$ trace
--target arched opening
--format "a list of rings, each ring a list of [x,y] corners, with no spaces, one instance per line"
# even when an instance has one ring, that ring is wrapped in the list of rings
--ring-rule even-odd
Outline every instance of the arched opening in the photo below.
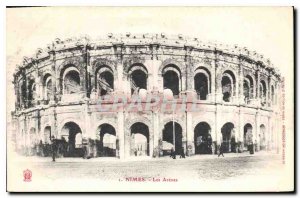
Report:
[[[165,67],[162,72],[163,76],[163,83],[164,89],[169,89],[172,91],[173,95],[175,98],[178,97],[181,87],[181,75],[180,71],[177,66],[173,65],[169,65]]]
[[[103,66],[104,67],[100,67],[96,72],[96,87],[98,91],[98,95],[102,96],[112,93],[114,89],[114,79],[113,72],[109,67]]]
[[[130,151],[131,156],[149,156],[149,129],[147,125],[143,123],[139,122],[137,122],[132,125],[130,129],[131,133],[131,153]]]
[[[80,75],[78,70],[74,67],[69,67],[64,71],[63,76],[63,94],[77,94],[81,91],[80,80]]]
[[[250,100],[250,86],[248,81],[246,80],[244,80],[243,85],[244,99],[246,104],[248,104]]]
[[[67,145],[67,147],[65,155],[71,157],[82,157],[84,153],[83,154],[82,143],[82,132],[80,128],[76,123],[72,122],[67,122],[62,129],[62,133],[61,133],[64,140],[68,140]]]
[[[145,66],[141,64],[134,64],[129,68],[128,73],[128,77],[130,82],[131,90],[131,94],[138,94],[138,93],[140,89],[144,89],[147,90],[147,86],[148,72]]]
[[[182,147],[182,127],[176,122],[170,121],[164,125],[163,134],[163,149],[164,155],[169,155],[172,148],[174,149],[176,154],[180,154],[183,148]],[[175,146],[174,144],[175,142]]]
[[[31,148],[35,147],[38,141],[37,134],[36,133],[36,129],[35,128],[31,128],[29,132],[29,136],[30,142],[29,140],[30,146]]]
[[[244,127],[244,132],[243,136],[244,142],[244,149],[248,150],[248,145],[252,144],[252,135],[253,137],[252,130],[253,128],[251,124],[247,123]]]
[[[52,92],[52,78],[50,74],[46,74],[48,75],[45,75],[43,83],[44,91],[44,99],[46,103],[47,105],[48,103],[51,98]]]
[[[266,138],[266,128],[264,124],[261,124],[260,127],[259,137],[260,145],[260,150],[266,150],[267,143]]]
[[[26,104],[25,103],[27,96],[27,92],[26,81],[24,77],[20,82],[20,100],[19,98],[20,102],[20,107],[25,107]]]
[[[34,106],[34,102],[36,98],[36,85],[34,81],[35,80],[30,80],[28,84],[28,106],[30,107]]]
[[[38,143],[38,139],[37,137],[36,130],[35,128],[31,128],[29,131],[29,153],[27,154],[31,155],[35,155],[36,153],[36,147]]]
[[[254,91],[253,86],[253,80],[251,76],[247,75],[244,79],[243,86],[244,99],[246,104],[249,104],[250,103],[250,99],[252,99],[254,94],[253,91]]]
[[[202,100],[206,100],[209,92],[209,78],[208,74],[203,73],[201,72],[202,73],[197,73],[194,78],[194,86],[198,96],[198,99]]]
[[[46,156],[51,156],[52,151],[51,146],[51,136],[52,136],[51,132],[51,128],[50,126],[46,126],[44,129],[43,148],[43,156],[48,157]]]
[[[260,93],[261,105],[264,106],[266,105],[266,97],[267,89],[266,84],[264,80],[261,80],[260,83]]]
[[[236,82],[234,74],[230,71],[225,71],[223,74],[221,82],[222,87],[223,101],[227,102],[231,102],[232,98],[235,94],[235,86]]]
[[[108,124],[102,124],[98,127],[97,131],[97,135],[98,137],[96,142],[97,146],[97,150],[98,156],[103,157],[116,157],[116,146],[117,148],[116,141],[116,133],[115,129],[112,125]]]
[[[234,128],[234,124],[229,122],[229,123],[224,124],[222,128],[221,127],[222,139],[222,143],[224,147],[224,152],[235,152],[236,146],[235,135]]]
[[[198,123],[194,130],[194,138],[195,150],[195,154],[212,154],[212,138],[210,133],[211,131],[211,129],[208,123],[204,122],[199,122],[201,123]]]
[[[272,84],[271,89],[271,95],[272,105],[276,104],[275,103],[275,98],[274,87]]]
[[[45,126],[44,133],[44,144],[51,144],[51,128],[52,127],[48,126],[46,128]]]

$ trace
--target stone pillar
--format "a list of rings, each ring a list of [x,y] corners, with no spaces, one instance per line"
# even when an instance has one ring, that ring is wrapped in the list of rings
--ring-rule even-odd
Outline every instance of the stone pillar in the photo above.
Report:
[[[91,83],[90,86],[91,92],[94,91],[96,91],[96,86],[97,88],[95,81],[96,80],[95,71],[94,72],[90,66],[89,70],[90,82]],[[116,85],[117,81],[115,78],[114,83],[114,87],[116,88],[117,86]]]
[[[96,131],[93,131],[93,129],[91,123],[91,112],[89,106],[89,99],[87,98],[84,105],[84,114],[85,122],[84,124],[85,128],[82,132],[83,139],[84,138],[86,138],[88,145],[87,144],[88,155],[92,157],[96,157],[97,155],[96,141],[95,143],[96,139]]]
[[[222,87],[221,83],[222,77],[222,69],[218,66],[218,62],[216,60],[215,69],[215,79],[213,79],[215,82],[215,97],[216,97],[215,101],[216,103],[220,103],[223,102],[222,99],[223,94],[222,93]]]
[[[159,144],[158,146],[159,138],[159,122],[158,113],[157,111],[153,111],[152,115],[153,125],[153,147],[155,151],[154,153],[155,157],[159,157],[159,150],[158,148]]]
[[[161,83],[161,78],[160,80],[158,74],[161,72],[157,70],[159,70],[159,65],[160,67],[161,62],[157,60],[152,60],[152,66],[151,64],[152,68],[151,66],[152,70],[151,69],[152,73],[152,81],[153,79],[152,84],[153,82],[152,87],[153,88],[154,88],[158,90],[161,85],[162,81]]]
[[[238,125],[236,127],[236,142],[238,143],[237,145],[238,149],[237,147],[238,152],[242,152],[243,150],[243,145],[244,147],[243,142],[243,120],[241,110],[241,109],[239,106]]]
[[[16,109],[19,109],[20,105],[20,93],[18,80],[17,80],[15,76],[14,81],[14,86],[16,98],[15,101],[15,105]]]
[[[182,146],[184,150],[185,155],[187,152],[187,138],[188,130],[186,124],[183,124],[182,129]],[[187,116],[188,115],[184,114],[183,118],[185,121],[186,123],[187,121]],[[176,114],[174,114],[174,117],[176,117]]]
[[[260,93],[260,74],[258,69],[256,72],[256,100],[259,101],[260,101],[260,96],[261,98]],[[260,104],[257,105],[260,106]]]
[[[245,148],[245,143],[247,142],[244,142],[244,125],[245,127],[244,118],[244,113],[241,113],[240,118],[240,123],[239,128],[240,126],[239,131],[239,136],[242,143],[242,152]]]
[[[124,115],[123,111],[119,111],[118,113],[117,111],[117,124],[118,122],[117,127],[118,132],[119,146],[119,157],[120,159],[124,159],[125,157],[125,137],[124,120]]]
[[[44,89],[42,75],[40,75],[38,76],[39,80],[39,95],[38,100],[41,101],[44,99]]]
[[[260,139],[259,135],[261,135],[260,132],[259,117],[259,112],[257,111],[255,115],[255,126],[256,136],[257,144],[257,148],[258,152],[260,149],[260,145],[261,147],[260,143]]]
[[[216,128],[215,126],[216,142],[216,146],[215,150],[217,150],[218,146],[220,146],[220,145],[222,141],[221,124],[221,112],[222,108],[221,105],[217,104],[216,103],[215,119],[215,121],[216,125],[215,123]]]
[[[91,129],[90,118],[89,106],[88,102],[90,101],[86,100],[84,105],[83,106],[84,121],[84,125],[85,129],[82,129],[82,137],[89,138],[93,137],[93,133]]]
[[[52,93],[50,97],[50,104],[53,103],[58,100],[59,95],[63,94],[62,93],[60,82],[60,74],[56,74],[56,61],[55,52],[53,51],[54,52],[49,52],[50,58],[51,60],[52,58],[52,66],[51,73],[52,89]]]
[[[216,99],[216,62],[215,58],[212,62],[211,77],[210,82],[210,86],[211,92],[210,91],[211,98],[212,103],[214,101],[215,103]]]
[[[22,136],[20,129],[20,126],[19,117],[15,117],[15,116],[14,114],[12,121],[13,119],[13,124],[15,131],[16,136],[15,141],[15,145],[16,143],[15,147],[17,152],[19,152],[21,144],[21,140]]]
[[[86,46],[82,46],[84,45],[80,46],[82,55],[82,61],[80,65],[78,66],[80,78],[81,91],[83,92],[85,97],[86,97],[87,91],[87,86],[88,78],[87,73],[88,75],[87,70],[87,63],[88,65],[87,60],[88,62],[86,52]]]
[[[187,90],[187,85],[188,87],[187,82],[187,77],[188,79],[187,74],[187,69],[185,66],[182,72],[181,70],[181,83],[179,87],[180,87],[179,93],[180,92],[184,91],[183,92]]]
[[[86,75],[86,97],[90,98],[91,90],[91,82],[90,73],[91,69],[90,62],[90,57],[89,50],[87,46],[85,46],[85,59],[84,59],[86,66],[86,71],[85,69]]]
[[[163,81],[163,76],[160,72],[158,75],[158,90],[159,92],[163,92],[164,88]]]
[[[272,124],[271,119],[268,115],[268,129],[267,127],[268,133],[267,132],[268,136],[268,139],[267,137],[268,141],[268,150],[272,150],[273,149],[272,144],[273,146],[272,137],[273,133],[272,135],[273,131],[272,130]]]
[[[22,72],[22,79],[23,83],[22,81],[21,92],[21,98],[22,108],[25,108],[23,109],[27,108],[27,80],[24,69]],[[25,90],[23,89],[25,86]]]
[[[38,141],[43,139],[43,137],[41,135],[41,126],[40,113],[39,109],[37,110],[36,111],[34,116],[35,122],[36,136],[38,140],[37,144],[38,143],[40,142]]]
[[[148,73],[147,82],[147,92],[151,92],[149,91],[153,90],[153,74],[152,73]]]
[[[152,126],[148,126],[149,132],[149,156],[152,157],[153,157],[154,147],[155,149],[154,144],[154,128]]]
[[[22,145],[21,149],[26,146],[26,138],[25,123],[24,118],[25,117],[21,116],[19,117],[18,118],[18,123],[19,131],[21,134],[20,143],[21,141],[21,147]],[[24,150],[21,150],[21,152],[24,152]]]
[[[186,82],[186,89],[184,90],[194,90],[194,74],[193,69],[194,67],[192,62],[191,59],[190,55],[188,55],[186,59],[185,65],[186,73],[185,71],[186,80],[185,78]],[[187,48],[187,51],[191,50],[188,48]],[[186,52],[188,53],[190,52]]]
[[[54,136],[56,138],[61,138],[59,137],[61,132],[62,131],[57,131],[59,130],[61,130],[57,128],[57,121],[56,106],[55,108],[54,106],[50,108],[49,111],[50,112],[49,115],[50,118],[49,118],[51,126],[51,136]]]
[[[195,154],[195,150],[193,142],[194,140],[194,132],[192,124],[193,122],[192,117],[192,113],[190,112],[186,112],[186,122],[187,138],[187,155],[190,156]]]
[[[244,79],[243,74],[243,66],[239,63],[238,75],[237,88],[238,91],[236,92],[237,94],[238,104],[243,104],[244,102],[243,84]]]
[[[122,86],[123,84],[123,65],[122,60],[118,60],[117,65],[117,80],[116,78],[117,84],[116,91],[118,92],[122,92],[124,91]]]
[[[36,83],[36,97],[35,99],[37,103],[35,103],[39,105],[44,98],[44,93],[43,95],[44,91],[43,93],[44,90],[43,85],[43,78],[42,80],[43,75],[41,73],[38,69],[37,67],[36,70],[36,75],[35,77],[36,81],[35,79]]]
[[[266,99],[267,107],[270,107],[271,105],[272,100],[270,99],[272,98],[271,93],[271,80],[270,76],[268,76],[267,83],[267,90],[265,91],[267,91],[266,95]]]
[[[253,94],[251,98],[252,99],[256,99],[257,91],[257,86],[256,75],[254,72],[253,86]]]
[[[26,91],[25,104],[25,108],[28,108],[29,106],[29,92],[30,88],[29,87],[29,80],[26,75],[25,79],[26,77],[25,85],[26,83]]]
[[[20,82],[24,80],[22,78],[19,82],[18,80],[18,86],[19,100],[18,98],[19,102],[19,108],[22,109],[23,103],[22,91],[22,87]]]
[[[127,125],[128,123],[125,124],[125,122],[127,122],[125,118],[129,116],[126,116],[126,114],[124,114],[124,124],[127,126],[124,126],[124,158],[129,158],[133,152],[131,151],[132,141],[132,136],[131,132],[130,127],[131,126]]]

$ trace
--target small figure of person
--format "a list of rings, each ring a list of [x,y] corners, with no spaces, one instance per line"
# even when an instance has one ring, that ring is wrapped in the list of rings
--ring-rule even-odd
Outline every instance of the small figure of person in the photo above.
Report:
[[[252,142],[251,142],[248,147],[249,148],[249,152],[250,154],[254,154],[254,146]]]
[[[224,154],[224,145],[222,142],[219,148],[219,151],[218,158],[221,154],[224,158],[223,152]]]
[[[135,147],[134,151],[134,155],[137,156],[137,149]]]
[[[176,154],[174,148],[172,146],[171,153],[171,157],[174,159],[176,159]]]
[[[51,148],[52,152],[52,161],[55,162],[56,153],[57,149],[57,145],[55,144],[57,144],[55,138],[54,140],[54,136],[53,135],[51,139],[52,143],[51,147],[52,149]]]
[[[37,148],[37,155],[39,156],[43,156],[43,144],[41,139]]]
[[[180,154],[180,158],[185,158],[184,148],[182,146]]]
[[[83,148],[83,159],[87,159],[88,154],[86,145],[84,145]]]
[[[174,150],[175,149],[171,148],[170,153],[170,157],[173,158],[173,154]]]

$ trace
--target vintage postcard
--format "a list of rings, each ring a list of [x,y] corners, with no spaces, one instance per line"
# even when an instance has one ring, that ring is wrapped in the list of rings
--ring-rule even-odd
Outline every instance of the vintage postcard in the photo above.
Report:
[[[293,7],[26,7],[20,8],[6,8],[6,36],[7,120],[7,191],[12,192],[290,192],[294,190],[294,88]]]

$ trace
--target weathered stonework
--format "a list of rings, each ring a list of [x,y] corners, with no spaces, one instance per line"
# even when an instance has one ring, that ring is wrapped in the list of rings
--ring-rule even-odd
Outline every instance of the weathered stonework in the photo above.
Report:
[[[178,126],[180,143],[187,155],[201,154],[205,152],[196,147],[202,144],[207,144],[207,137],[211,138],[210,151],[214,154],[221,142],[228,143],[229,153],[236,149],[230,144],[255,144],[258,149],[275,149],[279,147],[280,111],[280,76],[269,61],[256,53],[235,46],[231,48],[216,44],[204,44],[197,39],[185,38],[181,36],[151,35],[110,35],[106,38],[93,41],[88,38],[72,39],[62,41],[58,39],[48,46],[46,50],[39,49],[32,58],[24,58],[23,64],[18,66],[14,74],[14,81],[16,97],[16,109],[13,115],[16,131],[16,144],[19,151],[30,148],[35,144],[48,142],[45,130],[51,128],[50,136],[60,140],[65,133],[66,123],[73,123],[79,127],[82,135],[82,140],[87,139],[101,141],[101,126],[105,125],[107,132],[113,129],[116,142],[114,147],[117,157],[124,158],[134,155],[134,149],[132,135],[144,129],[147,142],[146,155],[153,156],[160,156],[156,152],[164,138],[163,132],[168,122],[175,122]],[[130,99],[133,94],[132,75],[137,69],[145,73],[146,90],[147,94],[163,95],[166,88],[175,93],[170,84],[164,87],[166,73],[170,72],[178,76],[178,94],[174,94],[178,104],[185,95],[196,100],[197,113],[187,110],[183,112],[177,112],[173,115],[171,111],[162,112],[153,107],[150,111],[144,111],[126,112],[126,108],[122,108],[115,111],[105,111],[101,108],[112,105],[112,100],[105,100],[104,95],[118,96],[123,95]],[[112,84],[102,93],[99,87],[99,80],[104,72],[112,73]],[[103,147],[89,149],[91,156],[99,156]],[[136,132],[132,132],[134,123],[140,123]],[[225,130],[229,130],[228,140],[225,137],[225,133],[222,128],[226,125]],[[199,141],[195,136],[202,133]],[[246,138],[251,133],[250,143]],[[69,77],[67,72],[74,72]],[[71,91],[67,90],[69,83]],[[97,102],[102,101],[101,106]]]

